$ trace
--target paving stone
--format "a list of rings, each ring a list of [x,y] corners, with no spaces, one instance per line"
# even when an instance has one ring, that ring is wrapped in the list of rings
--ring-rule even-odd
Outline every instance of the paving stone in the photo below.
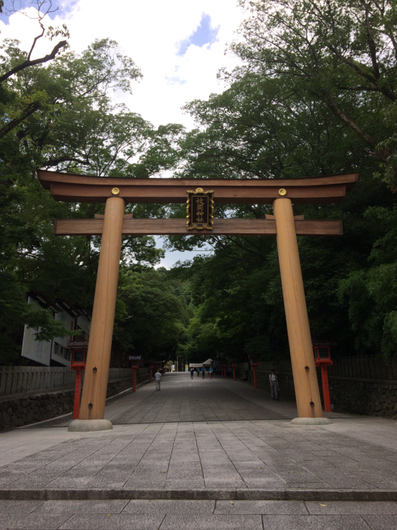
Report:
[[[215,515],[227,514],[231,515],[242,514],[251,514],[249,515],[257,514],[261,515],[272,514],[298,514],[307,515],[308,512],[303,501],[216,501]]]
[[[161,530],[212,530],[216,529],[225,530],[263,530],[261,518],[260,516],[245,515],[243,516],[239,515],[233,516],[228,515],[220,516],[215,515],[211,516],[199,515],[167,515],[164,520],[161,526]]]
[[[55,515],[43,514],[39,516],[36,514],[18,514],[20,513],[13,514],[7,513],[0,515],[0,530],[55,530],[57,529],[70,518],[70,515]]]
[[[335,501],[321,502],[307,501],[306,504],[307,509],[310,514],[358,514],[362,515],[366,514],[371,515],[397,514],[397,503],[393,502],[366,502],[344,501]]]
[[[164,516],[159,515],[131,514],[123,514],[115,515],[111,514],[107,515],[90,513],[91,514],[76,514],[69,518],[60,528],[60,530],[114,530],[151,530],[159,528]]]
[[[127,500],[112,500],[96,501],[92,500],[82,501],[73,501],[63,500],[61,501],[45,501],[36,509],[35,514],[43,514],[50,513],[54,515],[66,513],[73,514],[79,512],[87,512],[99,514],[110,514],[121,513],[130,502]]]
[[[380,515],[382,514],[376,515],[368,515],[364,514],[363,518],[368,524],[371,530],[397,530],[397,515],[390,514]]]
[[[0,500],[0,522],[1,520],[1,516],[7,513],[16,513],[21,514],[26,513],[30,513],[38,509],[43,505],[43,501],[28,500],[14,501],[4,500]]]
[[[206,516],[212,514],[215,508],[215,501],[180,500],[176,502],[171,500],[130,500],[122,512],[124,513],[144,514],[157,512],[164,515],[171,514],[195,514],[200,513],[200,515]]]
[[[263,524],[263,530],[349,530],[369,530],[368,526],[362,518],[358,516],[342,516],[338,518],[334,516],[328,515],[266,515],[262,516]]]

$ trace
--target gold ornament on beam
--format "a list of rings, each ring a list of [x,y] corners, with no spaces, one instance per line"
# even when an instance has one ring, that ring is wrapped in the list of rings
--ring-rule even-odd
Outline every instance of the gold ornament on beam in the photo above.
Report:
[[[203,188],[198,188],[194,191],[187,191],[187,204],[186,209],[187,215],[186,230],[213,230],[214,191],[204,191]]]

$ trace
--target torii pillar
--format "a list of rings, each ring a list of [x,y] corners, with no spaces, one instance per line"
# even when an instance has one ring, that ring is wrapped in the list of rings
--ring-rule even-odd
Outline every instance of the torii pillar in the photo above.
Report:
[[[95,293],[86,366],[86,376],[81,401],[79,419],[73,421],[69,427],[71,431],[103,430],[112,429],[112,423],[104,418],[104,414],[108,380],[115,311],[117,293],[120,257],[122,240],[122,226],[124,215],[125,203],[123,199],[117,196],[119,192],[118,187],[112,190],[113,197],[109,197],[106,201],[103,223],[102,240],[98,267]]]
[[[293,209],[291,200],[285,197],[273,201],[274,214],[277,228],[277,243],[287,328],[298,415],[298,419],[292,420],[296,423],[326,423],[327,421],[322,414],[321,402],[314,359],[310,329],[300,262]],[[284,193],[283,187],[279,192]]]

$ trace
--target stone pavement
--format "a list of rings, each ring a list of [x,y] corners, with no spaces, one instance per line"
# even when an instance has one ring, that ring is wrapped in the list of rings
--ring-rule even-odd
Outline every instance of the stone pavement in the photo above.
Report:
[[[66,430],[70,417],[0,433],[0,529],[161,529],[273,529],[305,529],[382,530],[397,529],[397,424],[391,420],[328,413],[334,424],[318,426],[292,425],[289,420],[297,416],[294,403],[271,401],[267,393],[252,388],[245,383],[221,379],[190,379],[190,374],[167,374],[163,379],[161,391],[155,393],[154,382],[108,402],[105,417],[115,425],[112,431],[84,433],[70,433]]]

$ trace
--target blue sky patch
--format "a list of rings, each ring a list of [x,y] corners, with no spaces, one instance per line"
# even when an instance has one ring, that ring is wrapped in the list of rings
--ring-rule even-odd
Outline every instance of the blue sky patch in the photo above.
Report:
[[[173,76],[173,77],[166,76],[166,78],[167,84],[172,85],[183,85],[187,83],[187,80],[184,80],[177,76]]]
[[[0,20],[6,24],[8,24],[10,15],[17,11],[24,9],[28,7],[32,7],[37,9],[38,4],[37,0],[16,0],[13,2],[10,0],[5,0],[3,8],[3,13],[0,13]],[[51,11],[48,15],[52,21],[57,15],[64,15],[72,10],[73,6],[79,1],[77,0],[70,0],[58,3],[56,0],[52,2]],[[50,7],[50,3],[48,0],[44,0],[41,10],[44,14]]]
[[[207,44],[211,44],[217,40],[217,35],[219,31],[219,25],[215,28],[211,28],[211,17],[207,14],[203,13],[199,25],[189,38],[179,43],[178,55],[184,55],[191,44],[201,47]]]

